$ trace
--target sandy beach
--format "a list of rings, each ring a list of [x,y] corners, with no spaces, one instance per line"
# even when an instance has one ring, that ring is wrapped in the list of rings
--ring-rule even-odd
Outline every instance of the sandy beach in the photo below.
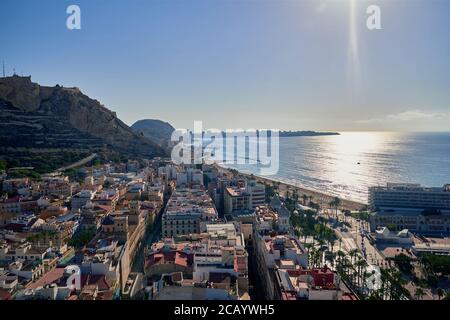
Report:
[[[305,195],[309,197],[312,197],[312,201],[317,203],[323,208],[329,208],[329,204],[335,197],[335,196],[309,189],[273,179],[262,177],[240,172],[238,171],[239,175],[246,178],[251,178],[259,182],[264,184],[271,185],[276,184],[281,195],[285,197],[288,190],[290,194],[296,189],[299,196],[299,201],[301,202],[302,196]],[[366,203],[359,202],[341,198],[341,209],[355,211],[360,209],[367,205]],[[223,170],[231,173],[230,169],[225,168],[218,165],[215,166],[220,170]]]

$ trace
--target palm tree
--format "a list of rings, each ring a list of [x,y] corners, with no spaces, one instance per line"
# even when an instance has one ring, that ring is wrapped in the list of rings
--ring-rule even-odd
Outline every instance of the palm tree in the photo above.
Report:
[[[425,294],[424,290],[422,289],[424,288],[418,287],[415,290],[415,294],[414,294],[416,298],[416,300],[421,300]]]
[[[295,208],[297,207],[298,199],[299,197],[297,189],[294,189],[293,193],[294,207]]]
[[[390,283],[391,281],[390,292],[391,300],[398,300],[400,299],[402,295],[401,288],[405,281],[402,277],[402,275],[398,270],[391,268],[392,269],[388,269],[389,279]]]
[[[437,290],[437,294],[440,301],[441,299],[445,294],[445,291],[441,288],[438,288]]]
[[[354,258],[356,257],[358,253],[358,249],[355,248],[349,251],[349,255],[351,259],[351,263],[354,264],[355,262],[354,263]]]
[[[366,261],[360,257],[357,261],[356,263],[357,271],[357,282],[359,287],[363,287],[363,273],[364,273],[366,268],[368,265]]]
[[[389,300],[390,298],[390,296],[389,296],[391,284],[389,280],[389,269],[386,269],[382,268],[381,270],[380,268],[381,278],[381,284],[380,293],[382,300]]]
[[[337,268],[342,268],[343,264],[343,261],[346,255],[342,250],[338,250],[337,253]]]
[[[303,194],[302,197],[303,205],[307,206],[306,205],[306,202],[308,198],[309,197],[305,194]]]
[[[333,230],[329,228],[326,228],[324,234],[324,238],[327,242],[331,253],[333,253],[335,241],[336,241],[336,236]]]
[[[329,202],[330,208],[334,208],[335,210],[335,217],[336,221],[338,219],[337,212],[338,208],[341,204],[342,203],[341,199],[340,199],[337,197],[334,198]]]

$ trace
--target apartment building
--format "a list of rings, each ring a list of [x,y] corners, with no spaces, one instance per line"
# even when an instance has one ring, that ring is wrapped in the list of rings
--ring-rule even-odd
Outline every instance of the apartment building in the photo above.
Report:
[[[282,270],[308,268],[308,254],[305,248],[296,237],[288,235],[279,235],[275,236],[261,235],[257,233],[254,238],[255,254],[255,258],[258,272],[264,285],[264,294],[269,299],[280,299],[277,283],[276,273],[278,269],[284,269]]]
[[[252,181],[247,184],[241,185],[243,184],[231,185],[225,188],[224,193],[224,214],[229,214],[242,212],[249,211],[254,211],[258,206],[262,206],[266,203],[265,196],[265,186],[261,184]]]
[[[188,235],[165,239],[153,244],[145,259],[145,273],[150,282],[156,282],[166,275],[181,273],[180,279],[189,279],[193,285],[198,286],[205,284],[212,288],[232,290],[239,296],[245,295],[249,291],[248,276],[248,255],[245,247],[243,234],[237,231],[234,224],[226,224],[220,223],[206,225],[206,233]]]
[[[201,170],[197,169],[189,168],[184,168],[186,169],[182,171],[177,173],[176,178],[176,185],[179,186],[185,186],[183,187],[194,185],[202,185],[204,184],[203,177],[203,173]]]
[[[96,193],[90,190],[83,190],[73,196],[71,200],[71,204],[72,210],[76,210],[80,209],[84,206],[89,202],[91,202],[94,198]]]
[[[251,210],[255,210],[257,206],[263,206],[266,202],[266,189],[264,184],[258,183],[255,181],[250,181],[247,185],[247,192],[249,193],[250,197],[250,208]]]
[[[387,227],[392,230],[399,231],[406,229],[410,231],[425,234],[448,234],[450,231],[450,185],[445,185],[441,188],[431,188],[423,187],[418,184],[401,184],[389,183],[384,187],[373,187],[369,188],[369,204],[371,212],[371,229],[375,230],[382,227]]]
[[[450,184],[445,185],[442,187],[424,187],[419,184],[386,183],[388,184],[384,187],[380,186],[369,188],[369,204],[372,211],[377,211],[377,209],[388,209],[392,208],[413,209],[420,209],[424,210],[428,209],[432,209],[444,211],[450,211]]]
[[[282,300],[341,300],[343,296],[343,292],[340,287],[340,278],[338,274],[327,268],[321,269],[278,269],[276,273],[277,279],[278,294]]]
[[[225,189],[224,196],[224,214],[231,214],[235,212],[242,212],[246,210],[250,210],[251,204],[250,199],[250,195],[245,188],[240,187],[236,186],[230,186]]]
[[[199,188],[200,189],[176,189],[173,193],[167,204],[165,211],[162,216],[162,233],[164,237],[169,237],[193,233],[201,233],[201,222],[207,222],[212,221],[218,218],[218,213],[211,198],[203,189]]]

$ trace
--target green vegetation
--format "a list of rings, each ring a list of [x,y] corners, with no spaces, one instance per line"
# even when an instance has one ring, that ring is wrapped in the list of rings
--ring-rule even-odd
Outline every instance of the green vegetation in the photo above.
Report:
[[[331,201],[329,203],[330,208],[334,208],[335,210],[335,217],[337,220],[338,216],[337,212],[339,208],[342,204],[342,200],[340,198],[336,197]]]
[[[336,265],[336,270],[342,279],[353,291],[357,293],[360,299],[374,299],[395,300],[405,296],[409,298],[409,293],[404,287],[405,282],[400,271],[394,268],[386,270],[381,269],[381,288],[375,289],[369,285],[374,275],[374,271],[370,272],[366,260],[362,257],[357,249],[352,250],[347,253],[341,250],[333,252],[334,245],[337,240],[337,237],[333,229],[327,226],[329,219],[317,216],[317,211],[311,210],[306,210],[301,212],[291,211],[290,221],[295,233],[301,239],[303,236],[305,244],[308,237],[312,237],[312,242],[305,245],[308,249],[310,267],[315,268],[323,267],[325,260],[330,261],[332,265]],[[401,266],[402,270],[408,271],[412,270],[411,262],[405,254],[405,256],[399,255],[395,261]],[[286,206],[291,209],[296,203],[296,195],[294,194],[286,199]],[[330,203],[330,207],[337,209],[341,204],[341,199],[335,198]],[[301,198],[304,203],[309,199],[310,203],[313,202],[308,197],[302,196]],[[364,214],[357,213],[359,218],[365,217]]]
[[[334,230],[327,226],[324,221],[319,220],[315,218],[316,212],[311,210],[307,210],[300,213],[292,213],[290,217],[290,222],[294,229],[297,236],[306,238],[310,236],[315,241],[322,245],[327,244],[329,249],[333,252],[333,246],[337,239]]]
[[[266,184],[265,191],[266,202],[270,202],[271,199],[275,196],[276,192],[275,185],[272,185]]]
[[[0,153],[4,152],[3,161],[7,162],[7,168],[22,167],[35,167],[35,172],[41,174],[51,172],[59,168],[78,161],[86,157],[90,154],[90,150],[66,149],[49,149],[45,151],[35,151],[28,148],[22,148],[20,149],[0,151]]]
[[[351,212],[351,216],[356,219],[359,219],[365,221],[369,221],[370,217],[369,213],[366,211],[361,211],[357,212]]]
[[[70,180],[71,181],[82,182],[83,180],[83,178],[80,172],[77,168],[69,168],[71,169],[66,169],[64,172],[64,174],[68,176]]]
[[[425,254],[420,257],[420,262],[424,270],[427,275],[431,275],[450,276],[450,256],[446,256],[430,254]]]
[[[95,159],[92,164],[92,166],[97,167],[101,166],[102,165],[102,161],[98,159]]]
[[[96,230],[92,228],[92,229],[82,231],[76,234],[73,238],[69,240],[68,245],[76,248],[79,249],[83,247],[87,244],[93,239],[96,234]]]
[[[5,160],[1,159],[0,160],[0,171],[5,171],[7,167],[7,162]]]
[[[41,175],[33,170],[23,169],[18,169],[16,170],[10,171],[8,174],[9,177],[14,178],[22,178],[27,177],[35,180],[39,180],[41,177]]]
[[[42,232],[36,233],[31,235],[27,237],[27,241],[34,243],[36,242],[49,240],[56,236],[56,232],[52,231],[44,231]]]
[[[412,258],[407,255],[406,255],[402,253],[399,254],[393,258],[393,260],[395,264],[402,273],[409,275],[411,275],[413,270],[412,262]]]

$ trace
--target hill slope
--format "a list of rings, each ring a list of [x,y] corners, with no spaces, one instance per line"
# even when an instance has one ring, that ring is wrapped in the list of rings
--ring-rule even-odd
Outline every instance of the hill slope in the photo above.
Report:
[[[160,120],[150,119],[143,119],[145,120],[140,120],[134,123],[131,127],[136,133],[142,134],[146,137],[151,139],[156,142],[161,146],[167,147],[169,140],[170,142],[171,135],[175,128],[168,123]]]
[[[104,154],[113,153],[128,157],[144,157],[165,156],[166,152],[157,143],[138,134],[116,117],[115,113],[106,108],[97,101],[83,94],[78,88],[52,87],[41,86],[32,82],[30,77],[13,76],[0,79],[0,157],[4,158],[15,166],[34,166],[43,171],[76,161],[94,152],[100,152]],[[41,159],[46,163],[40,166]]]

